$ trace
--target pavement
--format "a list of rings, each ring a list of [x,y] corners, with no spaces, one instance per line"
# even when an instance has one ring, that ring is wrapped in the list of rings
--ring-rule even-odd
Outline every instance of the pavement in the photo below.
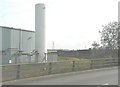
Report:
[[[110,67],[112,68],[107,68],[97,69],[91,70],[81,71],[68,73],[60,74],[56,74],[43,76],[30,78],[17,80],[9,81],[1,83],[4,85],[118,85],[118,68],[116,67]]]

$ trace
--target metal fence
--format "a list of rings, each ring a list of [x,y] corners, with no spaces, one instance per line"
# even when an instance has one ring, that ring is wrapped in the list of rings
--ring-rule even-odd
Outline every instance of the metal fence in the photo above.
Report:
[[[42,63],[38,63],[22,64],[6,65],[4,65],[0,66],[1,68],[2,66],[2,81],[6,81],[20,79],[32,77],[34,77],[46,75],[53,74],[64,73],[76,71],[85,70],[99,68],[107,67],[116,66],[118,65],[118,59],[102,58],[100,59],[82,59],[78,61],[68,61],[54,62]]]

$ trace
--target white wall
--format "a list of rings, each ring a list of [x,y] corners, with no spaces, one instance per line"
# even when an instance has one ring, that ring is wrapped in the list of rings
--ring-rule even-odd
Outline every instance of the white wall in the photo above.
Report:
[[[19,47],[19,32],[21,31],[17,30],[13,30],[12,28],[11,33],[11,48],[15,48],[18,49]]]
[[[21,38],[21,50],[24,52],[29,53],[33,51],[34,49],[35,51],[35,33],[33,32],[26,31],[22,31],[21,34],[22,35]],[[20,62],[24,63],[28,63],[30,58],[30,57],[26,55],[24,55],[20,57]],[[35,58],[33,55],[31,58],[33,60],[35,60]]]
[[[57,62],[58,57],[57,52],[53,53],[49,52],[51,53],[48,52],[47,55],[47,61],[50,62]]]
[[[0,26],[0,66],[2,63],[2,28]]]
[[[9,29],[8,27],[2,28],[4,27],[0,27],[0,51],[2,51],[2,50],[6,52],[6,54],[1,55],[0,56],[1,59],[0,60],[1,61],[4,63],[2,64],[8,64],[10,59],[11,61],[12,59],[12,63],[15,63],[15,59],[17,57],[13,54],[16,53],[18,50],[19,52],[19,49],[24,52],[29,53],[33,51],[34,49],[35,51],[35,32],[23,30],[22,31],[15,29],[11,29],[13,28]],[[18,61],[23,62],[27,62],[28,64],[30,57],[26,55],[25,56],[21,56],[17,59],[21,59]],[[34,61],[35,60],[35,56],[32,56],[31,59],[32,60]],[[21,31],[21,36],[20,34]],[[9,47],[9,51],[8,49]],[[2,54],[2,52],[0,53]],[[1,60],[2,58],[3,60]]]
[[[11,29],[7,28],[2,28],[2,50],[6,52],[2,55],[2,63],[4,64],[8,64],[10,59],[10,50],[7,48],[11,48]]]
[[[35,48],[35,33],[34,32],[22,31],[22,35],[21,48],[22,51],[29,52],[33,51]]]

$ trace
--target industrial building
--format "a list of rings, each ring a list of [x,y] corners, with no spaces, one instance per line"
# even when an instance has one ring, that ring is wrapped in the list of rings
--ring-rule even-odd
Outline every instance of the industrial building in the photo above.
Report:
[[[45,5],[43,4],[36,4],[35,7],[35,31],[26,30],[22,29],[16,29],[16,28],[0,26],[0,60],[2,61],[1,64],[11,64],[24,63],[39,62],[49,62],[49,61],[47,61],[47,53],[45,31]],[[54,58],[54,55],[56,55],[55,57],[56,57],[55,61],[57,61],[57,52],[52,56],[51,55],[49,51],[48,53],[48,57],[50,61],[51,62],[52,57]],[[50,57],[49,55],[50,54]]]

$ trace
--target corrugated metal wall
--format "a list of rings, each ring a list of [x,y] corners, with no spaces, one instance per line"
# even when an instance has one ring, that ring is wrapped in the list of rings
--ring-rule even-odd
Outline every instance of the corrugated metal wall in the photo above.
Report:
[[[35,33],[31,31],[16,29],[5,27],[0,27],[0,36],[1,34],[0,39],[0,49],[2,56],[0,57],[4,60],[2,60],[2,64],[8,64],[10,61],[11,59],[12,63],[15,63],[15,60],[16,56],[14,55],[17,51],[21,51],[26,52],[28,53],[33,51],[35,48]],[[20,56],[17,58],[19,62],[25,63],[27,62],[28,64],[29,60],[29,56],[25,55],[26,56]],[[32,60],[34,61],[35,60],[34,58],[36,57],[32,56],[31,59]]]
[[[0,51],[1,55],[0,56],[0,60],[3,62],[1,63],[0,64],[9,64],[12,60],[12,64],[16,63],[17,60],[17,63],[24,63],[35,62],[35,55],[31,56],[25,55],[21,55],[19,56],[14,54],[17,53],[19,51],[21,51],[25,53],[29,53],[33,51],[34,49],[35,51],[35,32],[31,31],[18,29],[6,27],[0,27]],[[49,54],[48,56],[48,60],[49,62],[56,61],[57,61],[57,55],[55,54]],[[40,59],[38,62],[41,61]]]
[[[0,26],[0,66],[2,63],[2,28]]]
[[[2,55],[3,53],[2,58],[2,64],[8,64],[8,63],[10,59],[10,52],[9,48],[11,47],[11,38],[10,40],[11,36],[11,29],[6,28],[2,28],[2,51],[3,51]]]
[[[29,53],[32,52],[35,48],[35,33],[33,32],[26,31],[22,31],[21,34],[21,51]],[[28,63],[31,57],[31,61],[32,60],[36,60],[34,58],[36,57],[33,56],[29,57],[31,56],[24,55],[22,56],[21,56],[20,60],[21,58],[20,62],[25,63],[27,62]]]
[[[20,48],[19,47],[19,42],[20,38],[19,40],[19,34],[20,30],[13,30],[12,28],[11,33],[11,48],[16,49]]]
[[[57,62],[57,58],[58,58],[57,52],[48,52],[47,55],[47,61],[50,62]]]
[[[11,43],[10,52],[11,50],[10,60],[12,60],[12,63],[15,63],[15,60],[16,56],[14,55],[19,49],[19,42],[20,38],[19,40],[19,34],[20,30],[17,30],[11,29]]]
[[[22,31],[21,34],[22,32],[21,36],[22,34],[21,38],[22,36],[21,46],[21,50],[26,52],[30,52],[34,50],[35,48],[35,34],[32,32]]]

